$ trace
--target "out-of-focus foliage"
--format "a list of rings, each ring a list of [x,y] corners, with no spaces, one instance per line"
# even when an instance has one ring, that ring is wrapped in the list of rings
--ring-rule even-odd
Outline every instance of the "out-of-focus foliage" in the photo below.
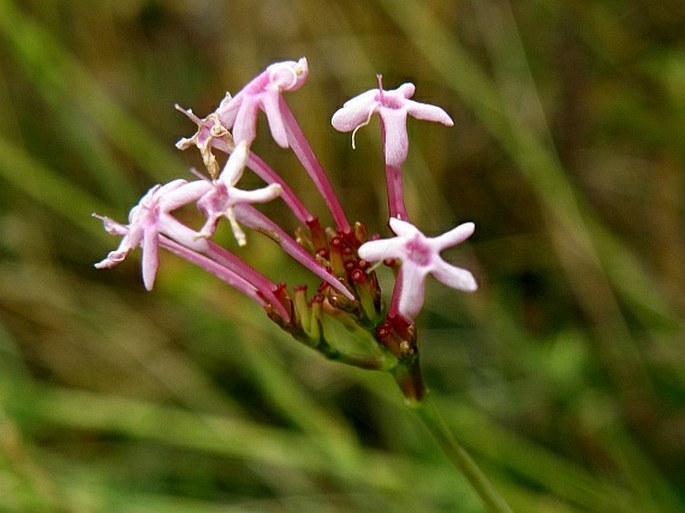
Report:
[[[254,303],[167,254],[154,293],[144,293],[135,257],[109,272],[92,268],[116,243],[90,215],[94,210],[123,221],[133,203],[154,183],[188,175],[189,167],[202,165],[195,154],[180,154],[172,145],[194,127],[172,107],[176,101],[202,115],[214,109],[226,90],[234,92],[272,61],[308,56],[311,71],[307,85],[287,98],[337,187],[349,216],[382,232],[386,214],[377,124],[357,134],[357,150],[329,125],[330,116],[346,99],[374,86],[379,71],[390,89],[409,79],[417,85],[416,99],[443,106],[457,122],[453,129],[412,121],[410,158],[405,172],[410,213],[425,233],[438,233],[471,219],[478,228],[468,247],[445,256],[477,272],[481,291],[468,297],[432,283],[419,325],[425,375],[449,422],[517,511],[541,513],[683,511],[685,501],[685,344],[681,322],[684,312],[685,19],[680,2],[439,0],[155,1],[1,0],[0,5],[0,510],[14,512],[388,511],[393,512],[481,511],[481,506],[403,404],[391,378],[326,363],[280,332]],[[252,234],[245,258],[275,279],[308,280],[270,242]],[[293,159],[263,137],[254,148],[301,191],[311,186]],[[324,211],[315,195],[302,192],[313,208]]]

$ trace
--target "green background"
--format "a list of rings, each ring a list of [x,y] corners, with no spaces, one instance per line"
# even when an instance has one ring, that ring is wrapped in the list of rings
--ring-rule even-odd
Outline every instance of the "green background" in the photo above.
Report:
[[[504,1],[296,0],[292,1],[0,0],[0,510],[11,512],[413,512],[482,511],[482,506],[405,405],[391,377],[331,364],[282,333],[253,302],[175,257],[164,254],[155,291],[143,291],[137,252],[114,270],[97,271],[92,266],[117,244],[90,215],[94,211],[124,222],[129,209],[152,184],[189,176],[188,168],[202,165],[196,152],[177,152],[174,141],[193,132],[193,125],[172,107],[177,102],[202,116],[272,62],[307,56],[311,72],[306,85],[286,98],[332,180],[349,217],[385,234],[387,217],[378,121],[357,133],[357,149],[328,123],[333,112],[347,99],[375,86],[378,72],[389,90],[408,80],[417,85],[416,100],[441,105],[456,120],[453,129],[410,119],[410,155],[404,171],[411,219],[427,234],[441,233],[464,221],[475,221],[478,230],[467,244],[443,254],[447,260],[474,271],[481,290],[470,296],[431,282],[418,324],[425,378],[448,422],[516,511],[545,513],[682,511],[685,507],[685,376],[684,301],[685,6],[677,0]],[[263,116],[254,150],[282,174],[316,213],[326,209],[292,156],[270,142]],[[316,283],[266,239],[249,233],[249,246],[239,254],[277,282]],[[268,206],[289,230],[296,224],[276,206]],[[226,231],[218,239],[236,250]]]

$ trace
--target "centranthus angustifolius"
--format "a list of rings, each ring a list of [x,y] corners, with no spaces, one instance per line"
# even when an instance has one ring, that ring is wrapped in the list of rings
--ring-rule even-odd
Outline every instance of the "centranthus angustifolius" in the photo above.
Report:
[[[333,360],[367,369],[389,371],[394,375],[407,399],[421,401],[425,392],[419,366],[415,320],[424,303],[424,286],[429,273],[447,286],[464,291],[475,291],[478,285],[470,272],[443,261],[439,251],[465,241],[474,231],[473,223],[466,222],[437,237],[426,237],[411,221],[405,205],[402,175],[408,152],[407,116],[453,126],[452,118],[441,108],[411,100],[416,87],[408,82],[393,90],[384,90],[380,74],[377,78],[378,86],[349,100],[331,117],[334,129],[354,135],[375,113],[379,114],[388,196],[389,227],[394,237],[369,236],[362,222],[350,223],[328,177],[287,104],[282,93],[299,89],[308,77],[308,64],[305,58],[271,64],[234,96],[227,93],[216,110],[203,118],[176,106],[198,126],[195,134],[176,143],[179,149],[198,148],[208,175],[191,180],[179,179],[153,186],[130,212],[127,225],[99,215],[109,233],[122,237],[120,246],[95,266],[108,269],[122,262],[133,248],[141,247],[143,284],[152,290],[159,265],[159,247],[163,248],[208,271],[254,300],[265,310],[269,318],[300,341]],[[257,231],[274,240],[281,249],[322,280],[314,294],[308,294],[307,287],[274,282],[230,251],[211,240],[217,226],[224,219],[228,221],[239,247],[249,243],[245,229]],[[328,207],[335,226],[325,228],[277,172],[251,150],[260,110],[265,113],[274,142],[295,154]],[[292,235],[253,205],[281,199],[301,225]],[[394,270],[395,281],[388,307],[384,305],[376,270],[382,264]],[[180,220],[175,211],[194,203],[204,220],[195,228]],[[267,184],[263,187],[246,191],[237,187],[246,168],[253,171]],[[341,332],[348,341],[340,343]]]

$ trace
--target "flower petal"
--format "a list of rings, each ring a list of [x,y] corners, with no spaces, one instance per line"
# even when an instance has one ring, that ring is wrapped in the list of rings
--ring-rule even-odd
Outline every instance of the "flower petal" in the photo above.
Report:
[[[241,141],[234,149],[227,161],[218,179],[221,182],[228,187],[233,187],[240,179],[243,173],[249,154],[249,147],[246,141]]]
[[[235,144],[244,141],[250,146],[256,137],[256,128],[258,109],[257,100],[252,96],[243,98],[232,128],[232,132]],[[224,126],[230,127],[229,124]]]
[[[415,226],[408,222],[397,218],[391,217],[389,220],[389,224],[391,229],[397,236],[402,237],[406,239],[413,238],[416,234],[420,232]]]
[[[471,272],[461,268],[448,264],[441,257],[435,257],[431,272],[433,276],[444,284],[452,288],[469,292],[477,290],[478,286]]]
[[[351,99],[344,103],[343,107],[336,111],[331,120],[332,126],[337,130],[343,132],[350,132],[367,122],[371,113],[375,111],[378,105],[376,98],[378,91],[376,88],[365,92]]]
[[[457,245],[469,238],[473,233],[475,229],[475,225],[471,222],[467,222],[462,224],[443,234],[433,239],[436,247],[440,250]]]
[[[396,90],[396,92],[402,95],[406,99],[411,98],[414,94],[416,88],[414,84],[410,82],[406,82],[399,86]]]
[[[152,228],[147,228],[143,241],[142,270],[143,281],[145,288],[149,291],[153,289],[157,271],[159,266],[159,256],[158,251],[159,235],[156,229]]]
[[[402,287],[398,307],[399,312],[405,317],[413,321],[420,311],[423,305],[425,297],[425,284],[427,273],[425,269],[404,262],[401,268],[402,278]]]
[[[406,127],[406,123],[407,113],[406,109],[399,109],[381,108],[379,112],[385,128],[385,161],[386,165],[397,167],[401,167],[407,158],[409,142]]]
[[[212,187],[212,183],[208,180],[195,180],[184,184],[165,195],[161,198],[159,203],[161,212],[171,212],[186,205],[196,201]]]
[[[292,91],[298,89],[306,81],[308,74],[308,63],[306,58],[302,57],[297,61],[285,61],[269,65],[263,74],[268,78],[268,87],[274,87],[281,91]]]
[[[276,143],[283,148],[288,148],[289,144],[288,137],[281,111],[280,101],[283,101],[279,91],[275,89],[266,91],[262,95],[262,105],[263,109],[266,114],[272,136]]]
[[[128,254],[128,250],[117,249],[117,250],[109,252],[106,258],[99,262],[93,265],[98,269],[109,268],[113,268],[124,260]]]
[[[247,203],[265,203],[273,200],[280,196],[281,186],[278,184],[269,184],[268,186],[258,189],[246,191],[234,188],[229,189],[230,204]]]
[[[417,119],[438,122],[448,126],[453,126],[454,123],[450,116],[441,108],[434,105],[416,102],[411,100],[406,100],[406,109],[409,115]]]
[[[103,226],[106,232],[112,235],[121,236],[125,236],[129,231],[127,226],[121,224],[106,216],[102,216],[94,212],[91,216],[102,221],[103,222]]]
[[[390,258],[401,258],[404,254],[404,241],[398,238],[390,238],[388,239],[372,240],[361,245],[358,250],[359,256],[365,260],[372,262],[381,261]]]

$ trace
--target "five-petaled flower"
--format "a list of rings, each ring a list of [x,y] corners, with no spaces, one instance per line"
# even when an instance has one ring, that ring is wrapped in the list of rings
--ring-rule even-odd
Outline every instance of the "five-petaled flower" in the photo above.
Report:
[[[165,200],[170,194],[187,184],[186,180],[177,179],[164,185],[154,185],[130,212],[128,225],[123,225],[105,217],[101,217],[108,232],[114,235],[123,236],[121,243],[116,250],[110,252],[106,258],[94,265],[98,268],[111,268],[123,261],[131,250],[138,247],[142,247],[142,272],[144,284],[147,290],[152,290],[159,265],[159,238],[165,230],[165,225],[172,225],[176,223],[167,213],[177,205],[169,205]],[[177,197],[176,202],[182,199]]]
[[[228,219],[237,242],[241,247],[247,243],[245,234],[237,222],[234,210],[234,206],[240,203],[264,203],[272,200],[279,196],[281,189],[280,184],[270,184],[260,189],[245,191],[234,187],[242,176],[248,156],[249,148],[245,142],[240,142],[231,154],[222,172],[217,179],[212,182],[206,182],[208,189],[197,201],[197,206],[206,218],[206,222],[198,234],[198,236],[207,238],[212,236],[220,218],[224,217]]]
[[[379,87],[365,92],[347,101],[333,116],[331,121],[334,128],[342,132],[353,131],[353,138],[356,130],[368,123],[372,115],[377,112],[380,116],[385,136],[384,147],[385,161],[387,165],[400,168],[407,158],[408,148],[408,139],[406,125],[407,114],[418,119],[438,122],[451,127],[453,122],[449,115],[440,107],[410,100],[416,90],[413,83],[405,83],[395,90],[383,90],[380,75],[378,75]]]
[[[399,293],[398,312],[409,321],[413,321],[423,305],[425,280],[429,273],[443,283],[453,288],[470,292],[477,290],[477,284],[473,276],[469,271],[446,263],[438,254],[444,249],[457,245],[470,237],[474,230],[474,223],[464,223],[449,231],[435,238],[427,237],[411,224],[396,218],[390,218],[389,223],[392,230],[397,236],[392,238],[368,241],[358,249],[359,257],[372,262],[390,259],[400,259]]]

